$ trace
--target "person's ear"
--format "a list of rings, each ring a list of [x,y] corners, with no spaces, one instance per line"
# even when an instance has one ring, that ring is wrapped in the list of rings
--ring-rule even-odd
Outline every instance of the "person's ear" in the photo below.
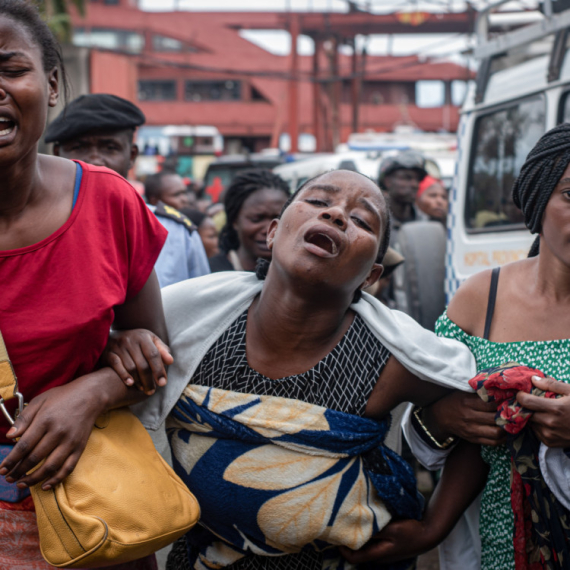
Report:
[[[55,67],[49,72],[48,77],[48,104],[50,107],[54,107],[57,105],[59,98],[59,73],[57,67]]]
[[[60,146],[58,142],[57,142],[53,144],[53,155],[56,156],[60,156]]]
[[[273,219],[270,224],[269,226],[267,235],[266,240],[266,244],[269,250],[272,250],[273,248],[274,241],[276,232],[279,224],[279,219]]]
[[[384,271],[384,266],[378,263],[374,263],[374,264],[367,277],[360,287],[363,291],[364,290],[369,287],[378,281],[381,277]]]
[[[129,166],[129,170],[133,168],[135,162],[139,154],[139,149],[137,145],[133,143],[132,145],[131,143],[130,157]]]

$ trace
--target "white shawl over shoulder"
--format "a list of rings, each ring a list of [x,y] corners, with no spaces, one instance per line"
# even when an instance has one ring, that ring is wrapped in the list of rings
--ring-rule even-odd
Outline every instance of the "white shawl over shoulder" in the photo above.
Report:
[[[250,304],[263,287],[263,283],[251,272],[220,272],[171,285],[163,290],[163,301],[170,345],[174,360],[168,371],[168,384],[145,402],[132,407],[147,429],[156,430],[161,426],[187,386],[199,364],[211,346]],[[389,309],[372,296],[364,293],[361,300],[350,307],[362,317],[370,329],[399,362],[419,378],[454,389],[471,391],[467,383],[476,373],[475,359],[465,345],[452,339],[442,338],[423,328],[406,314]]]

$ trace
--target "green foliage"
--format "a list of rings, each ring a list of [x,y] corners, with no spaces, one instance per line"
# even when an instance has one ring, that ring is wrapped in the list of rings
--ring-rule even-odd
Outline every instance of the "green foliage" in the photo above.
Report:
[[[81,16],[85,15],[86,0],[37,0],[36,3],[58,41],[63,42],[70,42],[72,38],[72,24],[69,12],[69,8],[72,4]]]

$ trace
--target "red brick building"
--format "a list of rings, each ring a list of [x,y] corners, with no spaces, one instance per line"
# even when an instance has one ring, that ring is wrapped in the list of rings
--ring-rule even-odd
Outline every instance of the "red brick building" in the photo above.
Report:
[[[90,91],[112,93],[136,102],[145,113],[148,125],[212,125],[217,127],[227,142],[235,140],[254,151],[275,144],[280,134],[288,131],[288,94],[290,58],[272,54],[240,36],[240,29],[285,29],[287,14],[280,12],[145,12],[137,8],[135,0],[92,0],[88,2],[86,18],[74,18],[74,44],[92,47],[89,68]],[[358,130],[392,131],[398,124],[412,124],[425,131],[455,131],[458,123],[458,108],[451,100],[452,82],[467,80],[473,76],[467,69],[450,62],[423,62],[417,57],[387,57],[367,56],[360,91]],[[352,109],[351,56],[340,54],[337,61],[337,82],[322,82],[322,99],[316,99],[311,74],[315,62],[312,56],[298,56],[298,127],[300,133],[313,133],[316,100],[326,124],[328,114],[338,112],[340,139],[345,141],[353,126]],[[420,108],[416,103],[416,81],[439,80],[445,85],[445,105],[433,108]],[[323,50],[320,56],[320,69],[328,69],[331,57]],[[336,88],[337,108],[331,110],[328,92]]]

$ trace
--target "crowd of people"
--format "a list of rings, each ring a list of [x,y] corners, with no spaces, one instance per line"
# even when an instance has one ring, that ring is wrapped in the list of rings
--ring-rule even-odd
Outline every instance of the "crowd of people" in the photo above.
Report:
[[[0,313],[0,329],[27,406],[16,416],[13,399],[5,403],[16,422],[0,417],[0,569],[45,570],[30,486],[51,490],[71,474],[85,448],[96,418],[106,411],[130,405],[148,430],[168,436],[172,466],[200,503],[201,522],[174,544],[167,561],[168,570],[227,568],[231,570],[354,568],[413,568],[415,557],[440,544],[440,569],[527,570],[568,568],[570,535],[570,460],[564,451],[570,447],[570,316],[570,125],[564,124],[546,133],[530,153],[513,188],[513,198],[531,232],[539,235],[527,259],[476,275],[463,284],[438,322],[436,334],[382,302],[382,280],[405,261],[396,249],[401,226],[416,220],[446,221],[447,193],[440,181],[428,175],[422,155],[407,151],[382,160],[378,182],[344,169],[320,174],[292,192],[278,175],[261,169],[238,173],[218,204],[203,208],[178,173],[165,170],[145,178],[145,202],[126,179],[138,155],[133,133],[146,119],[136,105],[112,95],[85,95],[70,102],[44,133],[54,156],[37,153],[49,112],[65,92],[66,76],[58,45],[33,5],[15,0],[0,1],[0,268],[4,284]],[[398,453],[401,428],[415,457],[428,469],[444,469],[427,507],[409,465]],[[156,570],[153,555],[113,566],[119,570]],[[401,422],[395,410],[410,404]]]

